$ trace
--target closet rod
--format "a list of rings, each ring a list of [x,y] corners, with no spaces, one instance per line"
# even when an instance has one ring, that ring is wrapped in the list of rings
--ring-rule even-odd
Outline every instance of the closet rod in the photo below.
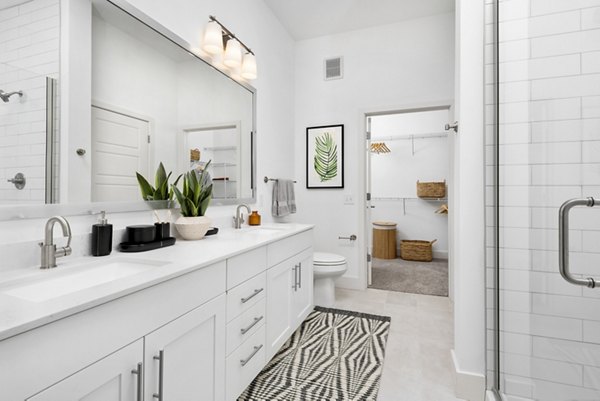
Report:
[[[449,136],[445,133],[426,133],[422,134],[400,135],[393,136],[379,137],[372,137],[371,141],[376,142],[384,141],[405,140],[421,139],[434,138],[444,138]]]

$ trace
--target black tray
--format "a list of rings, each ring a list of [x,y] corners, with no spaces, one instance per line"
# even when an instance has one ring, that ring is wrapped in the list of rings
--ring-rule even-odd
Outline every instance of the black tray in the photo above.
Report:
[[[206,232],[205,236],[209,236],[217,234],[219,230],[217,227],[212,227]]]
[[[160,248],[174,245],[177,240],[173,237],[169,237],[164,239],[146,243],[136,243],[126,242],[120,243],[119,248],[120,252],[143,252]]]

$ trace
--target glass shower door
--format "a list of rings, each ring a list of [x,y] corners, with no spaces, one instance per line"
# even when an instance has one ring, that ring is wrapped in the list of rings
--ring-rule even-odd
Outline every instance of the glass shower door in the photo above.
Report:
[[[488,52],[496,57],[488,57],[488,84],[498,83],[495,99],[488,97],[489,112],[497,116],[496,126],[488,126],[488,186],[488,206],[488,232],[495,241],[496,263],[487,273],[497,278],[497,288],[487,294],[496,301],[496,342],[498,348],[492,357],[499,359],[498,385],[507,400],[541,400],[545,401],[600,400],[600,288],[585,287],[587,277],[600,278],[600,166],[600,1],[548,0],[507,0],[488,4],[490,16],[497,12],[495,24],[489,24]],[[565,252],[569,257],[572,282],[568,282],[559,273],[559,208],[565,201],[590,197],[599,200],[595,207],[583,201],[569,211],[568,248]],[[491,39],[498,39],[496,47]]]

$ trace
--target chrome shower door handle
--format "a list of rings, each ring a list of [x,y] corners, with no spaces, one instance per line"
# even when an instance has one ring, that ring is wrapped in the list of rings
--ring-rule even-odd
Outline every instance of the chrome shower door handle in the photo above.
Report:
[[[572,208],[576,206],[583,206],[592,207],[596,206],[596,202],[593,197],[586,198],[572,199],[567,201],[562,204],[559,210],[559,271],[562,277],[568,282],[572,284],[592,288],[596,288],[596,279],[589,277],[584,279],[573,277],[570,272],[569,267],[569,213]]]

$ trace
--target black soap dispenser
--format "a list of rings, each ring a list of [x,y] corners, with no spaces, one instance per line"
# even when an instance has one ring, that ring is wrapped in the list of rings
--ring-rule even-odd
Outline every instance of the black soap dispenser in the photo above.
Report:
[[[101,217],[99,223],[92,225],[92,256],[105,256],[110,254],[112,250],[112,240],[113,228],[112,224],[108,224],[105,214],[105,211],[101,211]]]

